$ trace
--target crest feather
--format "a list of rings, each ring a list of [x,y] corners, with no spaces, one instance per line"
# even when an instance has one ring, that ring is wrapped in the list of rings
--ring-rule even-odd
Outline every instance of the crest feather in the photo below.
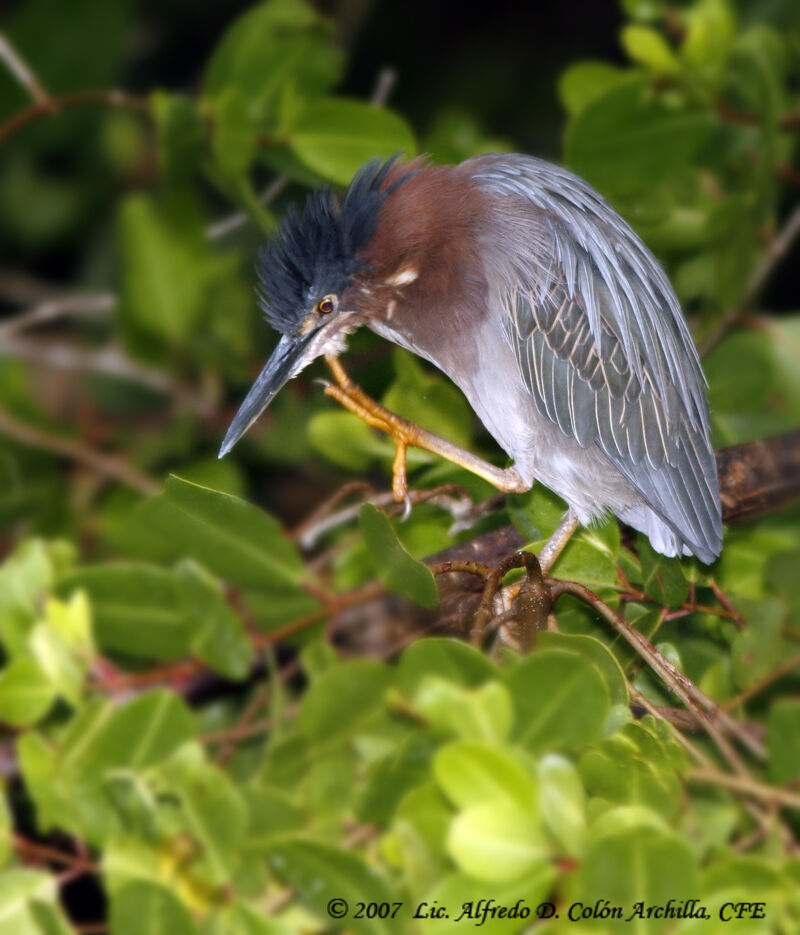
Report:
[[[382,203],[404,178],[382,191],[381,187],[397,155],[387,160],[373,159],[358,170],[340,202],[329,187],[315,189],[308,197],[302,215],[294,206],[290,207],[276,235],[259,253],[256,266],[259,303],[269,323],[284,335],[296,331],[307,315],[310,305],[327,294],[341,294],[360,265],[355,254],[369,243],[375,232]]]

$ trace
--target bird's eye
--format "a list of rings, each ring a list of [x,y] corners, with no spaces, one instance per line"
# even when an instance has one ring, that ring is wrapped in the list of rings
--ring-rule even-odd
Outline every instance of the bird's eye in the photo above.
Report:
[[[316,306],[316,311],[322,315],[327,315],[334,311],[334,302],[332,296],[326,296],[318,302]]]

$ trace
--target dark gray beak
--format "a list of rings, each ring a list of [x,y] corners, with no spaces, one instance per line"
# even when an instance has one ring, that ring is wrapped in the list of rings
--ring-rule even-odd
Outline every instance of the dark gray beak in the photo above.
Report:
[[[240,407],[225,436],[218,457],[223,458],[257,419],[288,380],[313,361],[313,356],[307,353],[315,332],[300,336],[283,336]]]

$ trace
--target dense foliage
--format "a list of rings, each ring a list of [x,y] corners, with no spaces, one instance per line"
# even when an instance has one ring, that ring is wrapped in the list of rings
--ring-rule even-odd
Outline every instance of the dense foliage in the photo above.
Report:
[[[497,502],[489,485],[421,451],[409,454],[415,490],[460,484],[416,505],[405,523],[356,498],[306,518],[347,480],[388,487],[393,445],[329,402],[310,378],[288,385],[257,429],[222,463],[214,456],[225,427],[272,340],[255,307],[250,270],[257,245],[290,203],[315,181],[341,185],[369,157],[427,150],[441,162],[514,145],[482,134],[479,115],[444,118],[420,141],[377,89],[374,102],[337,94],[346,64],[333,24],[302,0],[266,0],[248,7],[217,42],[194,95],[155,88],[145,97],[112,90],[131,26],[126,3],[82,0],[61,16],[57,0],[29,0],[16,6],[0,56],[0,302],[0,395],[2,564],[0,568],[0,715],[6,796],[0,800],[0,935],[111,931],[115,935],[292,935],[309,932],[457,932],[479,924],[494,932],[795,933],[800,930],[800,588],[800,515],[792,508],[727,530],[722,558],[710,568],[655,555],[645,539],[625,539],[614,521],[579,533],[555,566],[553,577],[579,583],[554,605],[557,628],[539,634],[529,654],[470,647],[461,634],[413,639],[417,607],[434,608],[442,569],[420,560],[512,521],[533,551],[556,526],[563,505],[542,488]],[[566,120],[563,161],[609,197],[665,263],[704,351],[717,447],[760,438],[800,426],[800,313],[771,314],[757,304],[799,230],[797,132],[800,127],[800,24],[794,4],[623,0],[625,65],[579,60],[560,77]],[[389,407],[454,441],[498,458],[458,390],[415,358],[359,333],[347,356],[360,383]],[[399,640],[381,624],[386,593],[408,625]],[[74,283],[60,288],[28,275],[45,259]],[[678,918],[645,913],[676,899]],[[501,918],[486,902],[530,911]]]

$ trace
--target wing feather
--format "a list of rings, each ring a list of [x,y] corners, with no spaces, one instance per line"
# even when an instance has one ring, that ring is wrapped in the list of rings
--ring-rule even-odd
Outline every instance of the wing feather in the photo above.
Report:
[[[673,291],[659,264],[628,225],[582,180],[562,169],[529,157],[487,156],[475,158],[473,178],[494,195],[512,199],[512,211],[504,212],[502,253],[511,259],[497,289],[508,327],[508,337],[539,411],[585,448],[595,443],[639,492],[644,500],[695,554],[708,562],[720,551],[721,523],[715,459],[709,443],[709,425],[704,380],[695,348]],[[526,237],[529,256],[519,256],[519,237]]]

